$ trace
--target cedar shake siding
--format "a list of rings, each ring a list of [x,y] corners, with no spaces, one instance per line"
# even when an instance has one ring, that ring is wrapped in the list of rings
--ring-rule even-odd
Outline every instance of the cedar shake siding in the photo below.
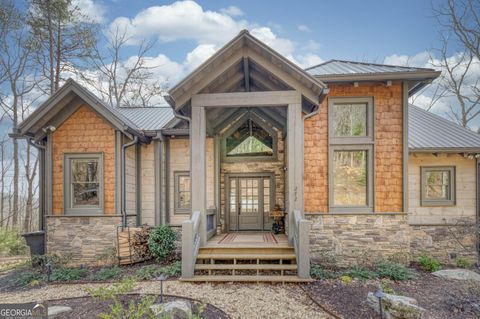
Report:
[[[328,98],[333,97],[373,97],[374,115],[374,212],[403,212],[403,114],[402,87],[401,83],[394,83],[390,88],[381,83],[371,84],[362,84],[358,87],[348,84],[343,85],[337,84],[329,85],[330,91],[321,105],[319,114],[306,120],[304,126],[304,179],[305,213],[329,213],[328,190]]]
[[[53,157],[53,215],[64,215],[63,205],[64,195],[63,189],[64,177],[63,171],[64,159],[65,154],[72,153],[103,153],[104,201],[104,214],[109,215],[115,214],[115,129],[111,127],[108,123],[87,105],[83,105],[52,133]]]

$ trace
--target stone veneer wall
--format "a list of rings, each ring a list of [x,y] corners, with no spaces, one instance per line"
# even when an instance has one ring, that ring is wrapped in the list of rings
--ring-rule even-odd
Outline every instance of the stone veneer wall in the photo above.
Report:
[[[348,266],[360,263],[370,263],[396,255],[404,255],[410,253],[410,228],[407,222],[407,214],[360,214],[356,215],[332,214],[305,215],[307,219],[311,221],[310,242],[310,247],[312,262],[321,264],[334,263],[338,266]]]
[[[306,120],[304,128],[304,143],[305,147],[304,160],[304,176],[305,211],[315,213],[328,213],[328,97],[373,97],[375,113],[374,118],[375,142],[375,179],[374,183],[375,201],[375,212],[403,212],[403,129],[402,125],[403,119],[402,87],[401,83],[394,83],[390,88],[381,83],[375,84],[362,85],[355,87],[349,84],[345,85],[329,84],[329,93],[321,105],[319,114]]]
[[[47,216],[46,221],[46,243],[47,253],[61,255],[71,254],[72,258],[71,265],[90,264],[98,264],[102,262],[102,258],[116,251],[116,227],[121,224],[121,216]],[[135,222],[135,216],[128,217],[128,223],[133,226]]]

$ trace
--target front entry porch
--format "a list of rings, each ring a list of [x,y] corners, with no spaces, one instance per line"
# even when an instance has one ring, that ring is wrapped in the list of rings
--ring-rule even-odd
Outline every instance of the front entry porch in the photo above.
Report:
[[[298,273],[298,265],[294,247],[288,244],[288,237],[284,234],[275,235],[269,232],[232,232],[214,236],[208,240],[205,246],[200,247],[194,268],[194,275],[191,279],[182,277],[182,281],[209,282],[228,282],[232,281],[247,282],[309,282],[310,278],[299,278]]]

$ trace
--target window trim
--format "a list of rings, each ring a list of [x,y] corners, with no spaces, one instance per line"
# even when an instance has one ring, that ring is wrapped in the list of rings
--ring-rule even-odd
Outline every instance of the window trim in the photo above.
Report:
[[[375,202],[374,192],[375,188],[375,124],[374,117],[375,109],[373,97],[332,97],[328,99],[328,133],[329,137],[328,158],[328,194],[329,212],[344,214],[355,213],[369,213],[374,212]],[[358,206],[353,205],[345,206],[334,205],[333,165],[334,151],[367,151],[367,201],[366,205]],[[357,137],[334,137],[333,133],[334,129],[333,109],[336,104],[357,104],[360,103],[367,103],[367,109],[366,122],[367,128],[367,136]]]
[[[63,209],[65,215],[104,215],[104,166],[103,153],[65,153],[64,156],[63,175],[64,179],[63,190]],[[98,174],[99,184],[99,203],[98,207],[73,207],[72,202],[73,197],[71,185],[72,176],[71,161],[76,159],[97,159],[99,164],[100,170]]]
[[[366,144],[360,144],[358,145],[334,145],[329,147],[329,166],[328,177],[329,189],[329,206],[331,212],[341,213],[364,212],[372,212],[374,207],[373,204],[374,200],[373,183],[374,178],[373,169],[373,146]],[[366,151],[367,155],[366,170],[367,188],[366,205],[359,206],[355,205],[334,205],[334,177],[333,170],[334,152],[336,151]]]
[[[265,120],[253,113],[246,113],[237,120],[230,128],[222,134],[221,139],[221,149],[222,161],[229,163],[240,162],[263,161],[277,161],[278,145],[278,135],[277,131],[264,122]],[[251,120],[271,135],[273,139],[272,144],[272,156],[239,156],[231,157],[227,156],[226,151],[226,141],[227,137],[237,130],[246,120]]]
[[[333,144],[374,144],[374,113],[373,98],[369,97],[346,97],[348,98],[341,97],[335,98],[329,98],[329,107],[328,118],[329,126],[328,130],[330,143]],[[333,109],[336,104],[367,104],[366,115],[366,130],[367,136],[349,137],[334,137],[334,114]]]
[[[191,208],[191,198],[192,200],[191,194],[192,190],[190,188],[190,207],[188,208],[181,208],[179,205],[179,181],[180,177],[184,177],[186,176],[190,178],[191,178],[190,171],[174,171],[174,214],[190,214],[192,209]]]
[[[420,175],[421,179],[420,186],[420,206],[424,207],[435,206],[456,206],[456,166],[420,166]],[[450,171],[449,188],[449,200],[437,199],[427,199],[426,196],[424,187],[426,184],[426,173],[434,171]]]

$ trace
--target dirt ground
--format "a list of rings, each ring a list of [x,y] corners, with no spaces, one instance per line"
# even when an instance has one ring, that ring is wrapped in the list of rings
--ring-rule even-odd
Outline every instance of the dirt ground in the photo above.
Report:
[[[426,309],[425,319],[469,319],[480,318],[480,283],[451,280],[436,277],[427,273],[421,273],[415,281],[396,282],[390,281],[387,283],[393,290],[397,294],[415,298],[420,306]],[[345,285],[339,280],[320,280],[303,287],[319,304],[341,317],[346,318],[376,318],[380,317],[371,308],[366,305],[367,292],[375,292],[380,284],[380,280],[371,280],[364,282],[357,280]]]
[[[333,318],[320,308],[298,284],[233,284],[229,283],[221,284],[209,284],[205,283],[199,284],[186,283],[175,280],[164,282],[164,294],[183,296],[211,304],[227,313],[232,318],[293,318],[324,319]],[[82,297],[87,295],[85,291],[86,287],[98,287],[105,284],[57,284],[24,290],[20,290],[4,292],[0,292],[0,300],[5,303],[41,301],[65,298]],[[154,294],[160,294],[160,282],[146,281],[137,284],[135,293]]]

